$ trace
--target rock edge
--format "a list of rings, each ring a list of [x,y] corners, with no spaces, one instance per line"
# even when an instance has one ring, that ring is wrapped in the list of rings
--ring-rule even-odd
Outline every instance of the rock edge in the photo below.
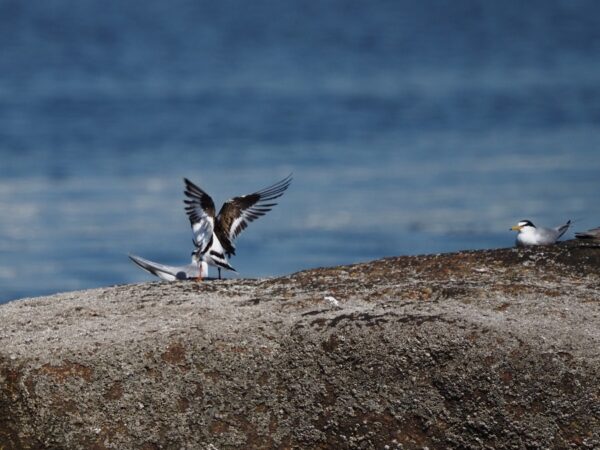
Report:
[[[598,448],[600,437],[600,248],[571,242],[550,247],[461,252],[451,254],[390,258],[357,265],[309,270],[277,279],[215,281],[199,285],[192,283],[147,283],[91,290],[16,301],[0,306],[0,449],[89,449],[378,448],[430,449],[461,448]]]

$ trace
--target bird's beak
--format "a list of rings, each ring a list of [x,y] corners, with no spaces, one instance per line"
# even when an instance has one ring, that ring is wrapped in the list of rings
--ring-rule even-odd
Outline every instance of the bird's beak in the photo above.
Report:
[[[519,231],[524,227],[518,226],[520,225],[516,225],[512,227],[511,226],[510,230],[515,231]]]

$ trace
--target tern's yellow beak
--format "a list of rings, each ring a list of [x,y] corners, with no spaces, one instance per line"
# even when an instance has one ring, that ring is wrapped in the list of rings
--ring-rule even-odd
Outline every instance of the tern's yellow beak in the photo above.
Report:
[[[517,225],[516,225],[512,227],[511,226],[510,230],[515,231],[519,231],[524,227]]]

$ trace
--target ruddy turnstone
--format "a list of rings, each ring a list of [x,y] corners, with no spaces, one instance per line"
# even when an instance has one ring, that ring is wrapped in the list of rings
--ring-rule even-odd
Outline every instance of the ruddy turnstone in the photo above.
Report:
[[[272,201],[282,196],[292,181],[292,174],[282,180],[270,186],[251,194],[235,197],[225,202],[216,216],[215,213],[215,206],[211,197],[203,190],[188,179],[184,177],[185,189],[185,209],[190,221],[193,233],[194,250],[197,260],[218,268],[219,280],[221,276],[221,268],[233,271],[236,270],[229,264],[228,259],[235,254],[234,241],[247,226],[251,222],[270,211],[277,204]]]

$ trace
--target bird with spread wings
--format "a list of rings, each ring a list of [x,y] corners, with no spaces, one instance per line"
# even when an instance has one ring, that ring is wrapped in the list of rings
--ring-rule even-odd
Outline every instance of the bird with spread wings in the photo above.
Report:
[[[235,254],[234,241],[249,223],[264,215],[278,203],[272,201],[282,196],[292,181],[292,174],[282,180],[268,187],[251,194],[235,197],[225,202],[217,215],[214,202],[207,193],[188,179],[184,177],[185,189],[185,209],[191,224],[195,249],[193,254],[200,263],[204,262],[217,268],[221,279],[221,268],[236,271],[229,263],[229,258]],[[198,280],[203,279],[199,275]]]

